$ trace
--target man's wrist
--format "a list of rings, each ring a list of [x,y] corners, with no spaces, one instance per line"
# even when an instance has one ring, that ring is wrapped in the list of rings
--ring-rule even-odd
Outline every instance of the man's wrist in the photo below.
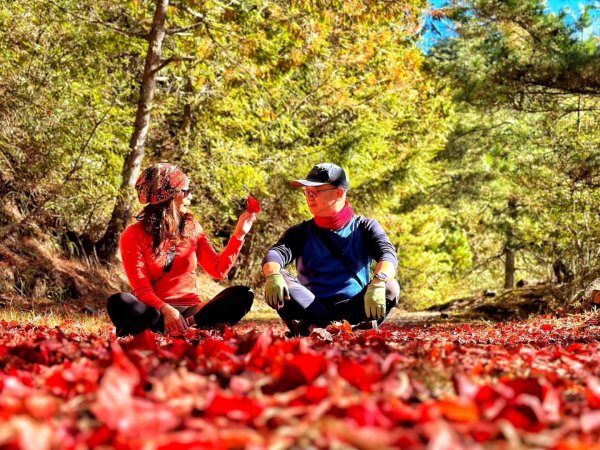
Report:
[[[391,278],[387,273],[380,270],[375,273],[374,274],[373,279],[370,281],[376,285],[379,281],[380,284],[386,284],[389,279]]]
[[[264,264],[262,268],[263,274],[266,278],[272,275],[276,275],[280,274],[280,269],[281,271],[282,266],[278,263],[272,261]]]
[[[266,273],[265,276],[267,278],[274,275],[280,275],[280,272],[278,271],[272,271],[274,272]]]

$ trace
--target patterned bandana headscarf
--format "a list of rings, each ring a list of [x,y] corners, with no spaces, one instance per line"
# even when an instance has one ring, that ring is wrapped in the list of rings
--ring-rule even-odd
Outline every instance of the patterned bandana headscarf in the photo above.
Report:
[[[136,182],[135,187],[140,203],[158,204],[174,197],[176,193],[182,190],[188,182],[188,178],[181,169],[173,165],[165,163],[159,163],[145,169]]]

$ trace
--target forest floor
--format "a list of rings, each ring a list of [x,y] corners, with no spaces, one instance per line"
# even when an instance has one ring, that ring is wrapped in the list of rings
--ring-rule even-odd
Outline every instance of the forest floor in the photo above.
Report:
[[[400,313],[378,331],[352,331],[345,323],[314,331],[308,338],[286,338],[281,323],[267,317],[253,317],[230,330],[190,330],[178,335],[162,336],[147,332],[132,338],[116,339],[108,322],[99,320],[94,328],[73,318],[54,326],[39,324],[0,320],[0,447],[38,450],[98,448],[143,449],[211,448],[282,449],[499,448],[599,449],[600,429],[600,322],[594,313],[558,316],[547,315],[519,321],[490,322],[482,320],[462,322],[433,313]]]
[[[562,311],[552,303],[554,290],[527,289],[500,295],[496,300],[485,297],[458,300],[434,312],[409,312],[397,309],[380,330],[352,331],[346,323],[314,331],[308,338],[288,338],[276,314],[265,305],[259,292],[251,313],[236,327],[219,330],[190,330],[178,335],[162,336],[147,332],[132,338],[116,339],[103,305],[109,294],[125,289],[125,280],[116,270],[58,258],[32,241],[12,250],[0,246],[0,396],[0,448],[38,450],[102,448],[135,449],[374,449],[539,448],[600,450],[600,334],[600,321],[594,312],[578,314],[538,314],[547,310]],[[225,287],[202,275],[199,280],[201,297],[208,299]]]

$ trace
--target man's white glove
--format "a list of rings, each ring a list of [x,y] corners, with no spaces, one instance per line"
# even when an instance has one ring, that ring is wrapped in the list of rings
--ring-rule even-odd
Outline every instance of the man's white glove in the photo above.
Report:
[[[371,283],[367,288],[364,298],[365,313],[367,318],[372,319],[380,319],[384,318],[386,310],[386,287],[385,283],[377,283],[375,284]]]

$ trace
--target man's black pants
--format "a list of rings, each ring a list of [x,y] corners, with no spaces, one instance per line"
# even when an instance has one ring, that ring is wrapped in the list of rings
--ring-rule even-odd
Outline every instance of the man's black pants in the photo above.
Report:
[[[286,270],[280,270],[289,288],[290,300],[285,302],[284,307],[277,311],[280,316],[288,326],[292,320],[301,320],[306,326],[313,325],[320,327],[325,327],[333,321],[347,320],[350,324],[355,325],[371,319],[366,316],[364,305],[364,296],[368,287],[366,286],[352,298],[335,301],[323,301],[319,299]],[[383,323],[398,302],[400,290],[397,280],[393,279],[386,282],[386,312],[384,318],[377,320],[379,325]]]

